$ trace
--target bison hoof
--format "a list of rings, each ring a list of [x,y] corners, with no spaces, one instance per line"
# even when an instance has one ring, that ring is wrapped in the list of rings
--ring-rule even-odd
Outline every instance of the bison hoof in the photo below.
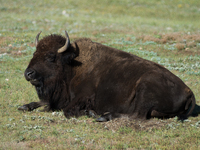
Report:
[[[100,117],[95,120],[98,122],[104,122],[109,121],[104,117]]]
[[[19,106],[18,110],[27,111],[29,111],[29,108],[26,106],[24,105],[20,107]]]

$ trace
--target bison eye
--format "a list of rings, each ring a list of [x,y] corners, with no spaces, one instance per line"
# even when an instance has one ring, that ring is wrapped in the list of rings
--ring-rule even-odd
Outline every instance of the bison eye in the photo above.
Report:
[[[46,60],[50,62],[54,62],[56,58],[56,55],[52,54],[48,54],[50,55],[47,55]]]

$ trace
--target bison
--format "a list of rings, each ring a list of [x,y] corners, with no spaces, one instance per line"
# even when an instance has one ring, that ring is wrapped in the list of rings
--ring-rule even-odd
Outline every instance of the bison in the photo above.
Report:
[[[40,33],[36,37],[35,43],[36,45],[36,50],[24,74],[27,81],[29,81],[36,89],[40,101],[26,104],[18,108],[20,110],[24,110],[31,111],[41,106],[46,106],[45,110],[49,111],[59,110],[63,110],[66,117],[74,116],[87,115],[96,117],[96,121],[102,122],[111,120],[111,119],[123,116],[127,116],[131,119],[148,119],[153,117],[164,118],[177,116],[180,118],[186,118],[191,115],[196,103],[194,94],[188,86],[179,78],[164,67],[154,62],[144,59],[132,54],[94,42],[87,38],[81,38],[71,43],[67,32],[65,31],[66,38],[60,35],[54,34],[44,37],[42,40],[38,41]]]

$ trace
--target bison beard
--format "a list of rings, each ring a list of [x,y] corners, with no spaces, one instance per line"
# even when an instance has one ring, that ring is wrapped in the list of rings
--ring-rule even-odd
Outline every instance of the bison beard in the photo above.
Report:
[[[71,44],[67,32],[66,32],[66,38],[59,35],[49,35],[38,41],[41,31],[36,37],[36,51],[27,68],[24,73],[26,80],[35,86],[40,102],[33,102],[19,107],[19,110],[26,110],[30,111],[39,107],[46,105],[45,110],[63,110],[66,117],[85,115],[96,117],[102,115],[95,120],[100,122],[110,120],[114,118],[124,116],[124,115],[134,119],[148,119],[152,117],[165,118],[178,116],[182,119],[184,119],[191,115],[196,103],[193,92],[183,83],[183,81],[159,64],[149,61],[128,53],[97,43],[85,38],[77,40]]]

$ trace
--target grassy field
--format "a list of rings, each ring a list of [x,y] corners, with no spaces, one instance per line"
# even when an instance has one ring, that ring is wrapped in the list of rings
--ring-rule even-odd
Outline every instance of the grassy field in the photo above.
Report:
[[[72,41],[80,37],[88,37],[93,40],[115,48],[135,54],[146,59],[151,60],[163,65],[183,80],[193,91],[196,97],[197,102],[200,106],[200,15],[200,4],[199,0],[153,0],[149,1],[145,0],[125,0],[121,1],[117,0],[75,0],[60,1],[50,0],[34,0],[30,1],[22,0],[0,0],[0,109],[0,149],[25,149],[121,149],[189,149],[194,150],[200,149],[200,117],[191,117],[183,122],[178,121],[177,117],[165,120],[157,119],[151,119],[145,122],[135,121],[131,121],[126,118],[118,119],[104,123],[95,122],[94,119],[85,117],[66,119],[62,112],[40,112],[37,110],[30,112],[21,112],[16,109],[23,104],[38,100],[34,87],[24,79],[23,73],[29,62],[35,49],[34,44],[35,37],[38,32],[42,31],[41,38],[47,35],[55,33],[64,35],[64,30],[67,30]]]

